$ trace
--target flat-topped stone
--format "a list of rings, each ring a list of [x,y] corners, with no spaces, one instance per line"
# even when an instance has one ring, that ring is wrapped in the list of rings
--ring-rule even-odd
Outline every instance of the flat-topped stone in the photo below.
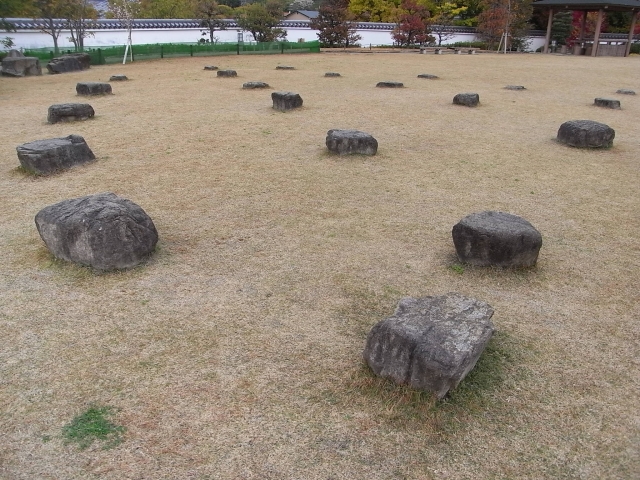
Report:
[[[52,124],[60,122],[70,122],[78,120],[86,120],[93,117],[95,114],[94,110],[91,105],[79,103],[67,103],[63,104],[57,104],[49,106],[47,121]]]
[[[619,100],[602,98],[595,98],[594,103],[595,107],[596,106],[613,109],[620,109],[621,105]]]
[[[433,393],[440,399],[457,387],[467,374],[473,369],[492,336],[494,329],[491,318],[495,310],[487,303],[455,293],[417,298],[402,298],[393,315],[376,324],[368,334],[363,355],[364,359],[375,374],[400,384]]]
[[[107,95],[112,94],[112,88],[109,83],[97,82],[79,82],[76,86],[76,91],[78,95],[88,96],[103,95]]]
[[[476,107],[479,103],[479,95],[476,93],[461,93],[454,96],[453,100],[453,104],[466,106],[469,107]]]
[[[15,56],[13,57],[5,57],[1,62],[3,76],[15,77],[36,76],[42,75],[42,71],[39,59],[35,57],[25,57],[23,56],[19,57]]]
[[[207,65],[209,66],[204,66],[204,70],[214,71],[219,69],[218,68],[217,66]]]
[[[496,211],[484,211],[466,216],[452,228],[453,241],[458,258],[463,262],[473,265],[482,266],[513,267],[530,267],[536,264],[539,252],[542,245],[542,237],[539,231],[523,218],[508,213]]]
[[[129,200],[108,192],[63,201],[42,209],[35,217],[36,226],[41,237],[47,247],[56,258],[92,267],[99,270],[108,270],[129,268],[139,264],[153,251],[158,240],[158,235],[154,223],[142,208]]]
[[[381,81],[383,82],[378,82],[375,87],[382,88],[403,88],[404,84],[400,82],[390,81]]]
[[[217,72],[217,76],[220,77],[235,77],[237,76],[237,72],[234,70],[218,70]]]
[[[294,70],[295,68],[296,67],[285,65],[278,65],[277,67],[276,65],[276,70]]]
[[[340,73],[334,72],[327,72],[323,75],[326,77],[340,77],[341,75]]]
[[[74,71],[82,71],[90,68],[91,62],[91,57],[86,53],[75,53],[73,54],[66,54],[52,59],[46,66],[49,73],[54,74],[64,73]]]
[[[127,81],[128,79],[129,78],[125,75],[121,74],[117,74],[117,75],[111,75],[109,81]]]
[[[526,88],[524,86],[520,85],[508,85],[504,87],[504,89],[518,91],[522,90],[526,90]]]
[[[418,78],[429,79],[439,79],[439,77],[435,75],[429,74],[420,74],[416,77]]]
[[[616,93],[626,95],[636,95],[636,93],[634,90],[626,89],[620,89],[616,91]]]
[[[38,175],[47,175],[60,170],[66,169],[95,160],[96,157],[88,146],[84,138],[78,135],[70,135],[66,137],[40,140],[23,144],[17,147],[17,154],[21,165],[25,170]]]
[[[285,111],[301,107],[303,105],[303,101],[299,94],[292,92],[288,92],[280,91],[278,92],[273,92],[271,96],[273,103],[273,109],[281,111]]]
[[[264,82],[254,81],[250,81],[252,82],[247,82],[243,84],[243,89],[262,89],[271,87],[266,83]]]
[[[589,120],[574,120],[563,123],[560,127],[557,134],[557,140],[562,143],[571,146],[581,148],[607,148],[612,146],[615,136],[615,132],[612,128],[605,124]]]
[[[367,155],[375,155],[378,148],[378,142],[374,137],[367,133],[355,130],[347,130],[333,129],[328,131],[326,138],[326,145],[329,151],[342,155],[358,154]]]

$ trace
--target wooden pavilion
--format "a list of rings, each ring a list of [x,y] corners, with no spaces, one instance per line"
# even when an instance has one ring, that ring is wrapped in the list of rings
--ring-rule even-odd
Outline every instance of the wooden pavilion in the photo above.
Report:
[[[595,56],[629,56],[633,34],[640,10],[640,0],[542,0],[533,2],[533,8],[543,8],[549,10],[549,16],[543,53],[548,53],[551,35],[551,29],[554,14],[561,11],[583,11],[579,38],[574,53]],[[632,12],[631,27],[627,41],[617,41],[615,45],[600,45],[600,38],[602,22],[605,12],[613,11]],[[593,38],[585,38],[585,32],[587,13],[593,11],[598,12],[597,22]]]

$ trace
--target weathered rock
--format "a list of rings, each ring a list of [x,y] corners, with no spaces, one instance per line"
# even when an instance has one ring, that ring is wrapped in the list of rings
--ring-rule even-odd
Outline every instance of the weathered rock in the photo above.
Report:
[[[382,88],[403,88],[404,84],[400,82],[388,81],[381,81],[383,82],[378,82],[375,87]]]
[[[95,160],[95,156],[85,141],[84,138],[78,135],[70,135],[66,137],[35,141],[18,146],[17,149],[18,158],[22,167],[28,171],[40,175],[46,175],[64,169]]]
[[[79,82],[76,86],[76,91],[78,95],[88,96],[101,95],[105,95],[112,94],[112,88],[109,83],[93,82]]]
[[[218,70],[218,67],[216,66],[208,65],[210,66],[205,66],[204,69],[205,70],[213,71]]]
[[[91,59],[88,53],[75,53],[73,54],[66,54],[52,59],[46,66],[50,74],[56,74],[74,71],[79,71],[89,69],[91,64]]]
[[[326,145],[329,151],[342,155],[358,154],[367,155],[375,155],[378,148],[378,142],[374,137],[367,133],[355,130],[345,130],[333,129],[328,131],[326,139]]]
[[[536,264],[539,252],[542,245],[542,235],[529,222],[518,216],[503,212],[493,211],[484,211],[466,216],[452,228],[452,236],[458,258],[465,263],[481,266],[514,267],[529,267]]]
[[[527,89],[523,86],[519,85],[508,85],[504,87],[504,89],[511,90],[519,91],[521,90],[525,90]]]
[[[154,249],[158,240],[158,234],[153,222],[143,209],[136,204],[112,193],[102,193],[64,201],[44,208],[34,217],[39,234],[49,250],[57,258],[102,270],[122,269],[132,267],[143,261]]]
[[[491,319],[494,311],[487,303],[455,293],[449,293],[442,296],[415,298],[405,298],[400,301],[393,315],[375,325],[368,334],[363,357],[375,374],[390,379],[399,384],[407,384],[414,388],[432,392],[440,399],[457,386],[473,368],[487,345],[494,331]]]
[[[251,81],[253,82],[247,82],[243,84],[243,89],[260,89],[269,88],[269,86],[267,83],[263,82],[255,81]]]
[[[2,61],[2,75],[5,76],[15,77],[34,76],[42,75],[42,71],[39,59],[35,57],[5,57]]]
[[[327,77],[340,77],[341,75],[340,73],[334,72],[326,72],[324,76]]]
[[[296,68],[292,66],[282,65],[278,65],[277,67],[276,65],[276,70],[293,70]]]
[[[616,93],[626,95],[636,95],[636,92],[632,90],[626,89],[620,89],[616,91]]]
[[[435,75],[429,74],[420,74],[416,77],[418,78],[429,79],[439,79],[439,77]]]
[[[461,93],[456,95],[453,99],[453,104],[466,106],[471,107],[476,107],[479,103],[479,95],[476,93]]]
[[[25,55],[20,51],[15,49],[11,49],[7,54],[8,55],[4,58],[25,58]]]
[[[273,103],[273,109],[285,111],[301,107],[303,105],[303,101],[299,94],[291,92],[286,92],[281,91],[277,92],[273,92],[271,96]]]
[[[234,70],[218,70],[217,72],[217,76],[220,77],[235,77],[237,76],[237,72]]]
[[[47,121],[52,124],[60,122],[70,122],[78,120],[86,120],[94,116],[95,112],[91,105],[78,103],[67,103],[65,104],[57,104],[49,106]]]
[[[109,81],[128,81],[128,77],[126,75],[120,74],[116,74],[118,75],[111,75]]]
[[[574,120],[563,123],[558,130],[557,137],[558,141],[567,145],[580,148],[607,148],[612,146],[615,136],[615,132],[612,128],[605,124],[589,120]]]
[[[619,100],[611,99],[599,98],[595,98],[594,103],[595,107],[596,106],[613,109],[620,109],[621,105]]]

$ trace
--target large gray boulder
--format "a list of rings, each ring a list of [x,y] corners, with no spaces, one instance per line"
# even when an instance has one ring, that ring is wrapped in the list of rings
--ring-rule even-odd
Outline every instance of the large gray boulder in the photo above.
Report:
[[[508,213],[495,211],[484,211],[466,216],[452,228],[452,236],[457,255],[462,262],[479,266],[516,267],[529,267],[536,264],[539,252],[542,245],[542,237],[539,231],[523,218]]]
[[[277,67],[276,65],[276,70],[295,70],[295,67],[287,65],[278,65]]]
[[[79,82],[76,86],[76,91],[78,95],[86,96],[107,95],[112,94],[112,88],[109,83],[97,82]]]
[[[237,72],[234,70],[218,70],[217,73],[217,77],[235,77],[237,76]]]
[[[91,105],[79,103],[66,103],[64,104],[57,104],[49,106],[47,121],[52,124],[60,122],[70,122],[78,120],[86,120],[94,116],[95,112]]]
[[[455,293],[449,293],[442,296],[415,298],[405,298],[400,301],[393,315],[375,325],[368,334],[363,357],[375,374],[390,379],[399,384],[407,384],[414,388],[434,393],[440,399],[457,386],[473,368],[495,331],[491,320],[494,310],[487,303]]]
[[[109,79],[109,81],[128,81],[128,77],[126,75],[122,74],[118,74],[114,75],[111,75]]]
[[[615,92],[618,94],[629,95],[636,95],[636,93],[634,90],[626,89],[619,89]]]
[[[454,96],[453,100],[453,104],[466,106],[469,107],[476,107],[479,103],[479,95],[476,93],[461,93]]]
[[[17,153],[21,166],[28,171],[40,175],[46,175],[81,164],[95,160],[96,157],[88,146],[83,137],[76,135],[70,135],[66,137],[40,140],[24,144],[17,147]]]
[[[112,193],[100,193],[79,198],[66,200],[43,209],[34,217],[39,234],[49,250],[57,258],[92,267],[99,270],[108,270],[130,268],[142,262],[154,249],[158,240],[158,234],[153,222],[143,209],[136,204]]]
[[[615,136],[615,132],[612,128],[605,124],[589,120],[574,120],[563,123],[558,130],[557,137],[558,141],[567,145],[580,148],[607,148],[612,146]]]
[[[358,154],[369,155],[375,155],[378,148],[378,142],[374,137],[367,133],[355,130],[347,130],[333,129],[328,131],[326,138],[326,145],[329,151],[342,155]]]
[[[280,91],[278,92],[273,92],[271,95],[273,103],[273,109],[281,111],[285,111],[301,107],[303,105],[303,101],[299,94],[291,92],[286,92]]]
[[[15,77],[34,76],[42,75],[42,71],[39,59],[35,57],[5,57],[2,61],[2,75],[5,76]]]
[[[75,53],[73,54],[66,54],[52,59],[46,66],[49,73],[54,74],[64,73],[74,71],[79,71],[89,69],[91,64],[91,59],[88,53]]]
[[[418,78],[429,79],[439,79],[439,77],[435,75],[431,74],[420,74],[416,77]]]

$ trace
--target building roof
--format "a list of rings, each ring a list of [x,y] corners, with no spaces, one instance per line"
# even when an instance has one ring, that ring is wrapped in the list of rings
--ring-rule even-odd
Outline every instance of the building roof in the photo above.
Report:
[[[318,17],[320,12],[316,11],[304,10],[294,10],[296,11],[291,11],[287,16],[292,15],[290,14],[298,13],[310,19],[314,19]]]
[[[541,0],[532,2],[533,7],[538,8],[542,7],[563,10],[587,10],[592,11],[601,9],[611,11],[627,11],[640,10],[640,0]]]

